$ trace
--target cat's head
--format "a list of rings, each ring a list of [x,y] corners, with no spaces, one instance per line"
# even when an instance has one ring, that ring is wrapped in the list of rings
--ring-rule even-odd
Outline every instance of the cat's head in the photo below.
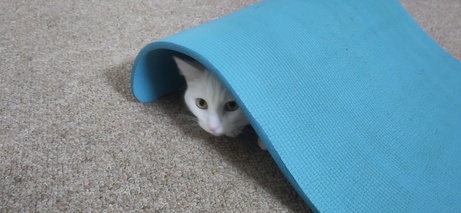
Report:
[[[234,137],[241,133],[242,129],[249,123],[244,114],[227,90],[216,77],[196,61],[188,61],[174,57],[173,57],[181,73],[185,77],[187,84],[187,89],[185,93],[185,102],[192,113],[197,117],[199,125],[208,132],[216,136],[226,135],[227,136]]]

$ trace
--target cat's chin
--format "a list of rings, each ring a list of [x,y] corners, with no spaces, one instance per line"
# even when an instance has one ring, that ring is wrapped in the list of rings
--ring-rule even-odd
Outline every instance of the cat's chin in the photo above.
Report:
[[[226,136],[231,137],[236,137],[242,132],[240,131],[232,131],[234,132],[225,133]]]
[[[240,133],[240,131],[225,133],[217,133],[209,131],[206,131],[209,133],[213,135],[214,136],[221,137],[219,136],[235,137],[239,135]]]
[[[226,135],[223,133],[218,133],[208,132],[211,134],[218,137]]]

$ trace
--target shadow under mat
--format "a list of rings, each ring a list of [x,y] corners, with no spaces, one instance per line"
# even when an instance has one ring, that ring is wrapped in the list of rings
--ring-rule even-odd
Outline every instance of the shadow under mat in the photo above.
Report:
[[[190,131],[190,125],[184,125],[184,119],[178,116],[178,111],[183,114],[188,114],[193,116],[188,110],[183,98],[184,89],[179,89],[151,103],[164,113],[185,133],[194,138],[203,140],[207,142],[206,146],[211,146],[222,154],[227,161],[253,179],[259,184],[254,187],[262,187],[269,192],[291,210],[295,212],[310,212],[309,208],[287,180],[270,155],[267,151],[262,151],[257,144],[257,136],[251,127],[247,127],[241,135],[235,138],[221,137],[215,137],[203,131]],[[131,92],[130,79],[131,81],[131,69],[133,61],[126,61],[119,65],[106,70],[105,74],[108,81],[115,91],[124,97],[124,99],[130,102],[137,102]],[[147,117],[152,112],[148,109],[150,104],[147,104],[145,112]],[[194,128],[200,128],[198,125]],[[190,122],[196,122],[191,120]]]

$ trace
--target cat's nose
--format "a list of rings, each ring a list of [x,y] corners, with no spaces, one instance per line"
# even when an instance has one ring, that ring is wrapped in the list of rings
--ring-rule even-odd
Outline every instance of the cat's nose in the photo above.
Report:
[[[211,133],[217,134],[221,134],[223,131],[223,129],[220,121],[218,117],[216,116],[212,116],[209,118],[208,125],[208,129],[209,129]]]
[[[210,126],[210,128],[209,128],[211,132],[220,134],[222,132],[222,128],[219,126]]]

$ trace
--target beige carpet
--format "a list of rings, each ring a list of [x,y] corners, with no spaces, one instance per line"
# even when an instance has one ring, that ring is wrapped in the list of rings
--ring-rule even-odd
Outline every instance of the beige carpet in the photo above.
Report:
[[[267,152],[260,151],[250,140],[212,137],[192,124],[189,119],[179,91],[151,104],[141,104],[132,97],[129,86],[131,65],[138,51],[145,45],[153,41],[224,15],[258,1],[254,0],[213,0],[89,1],[49,0],[27,1],[0,0],[0,167],[0,212],[237,212],[307,212],[308,208],[285,179]],[[457,58],[461,58],[461,0],[405,0],[404,5],[431,36]]]

